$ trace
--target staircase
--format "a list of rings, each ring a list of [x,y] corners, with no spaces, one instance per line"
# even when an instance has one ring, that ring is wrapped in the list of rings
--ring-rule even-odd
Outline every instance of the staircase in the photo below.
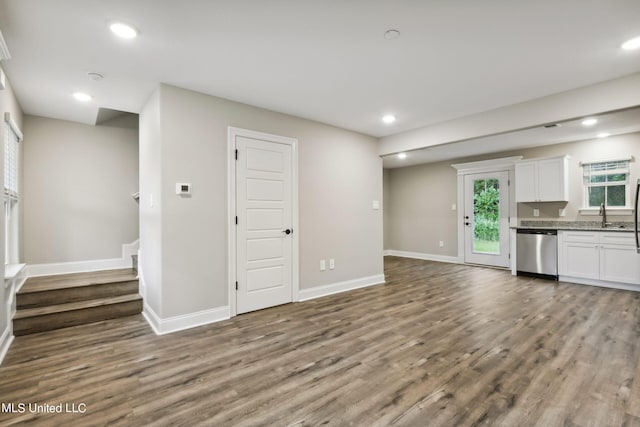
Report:
[[[138,293],[138,281],[135,269],[121,269],[115,270],[37,277],[29,278],[16,295],[16,304],[17,310],[13,320],[13,331],[16,336],[30,334],[137,314],[142,311],[142,299]]]

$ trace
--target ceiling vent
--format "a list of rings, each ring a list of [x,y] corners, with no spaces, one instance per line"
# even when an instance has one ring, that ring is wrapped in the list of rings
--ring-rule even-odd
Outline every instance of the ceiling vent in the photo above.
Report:
[[[0,32],[0,60],[6,60],[10,59],[11,56],[1,31]]]

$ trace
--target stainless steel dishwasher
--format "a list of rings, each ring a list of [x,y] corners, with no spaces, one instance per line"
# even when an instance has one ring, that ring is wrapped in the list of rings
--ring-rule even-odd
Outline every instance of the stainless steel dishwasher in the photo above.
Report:
[[[554,280],[558,280],[557,251],[557,230],[523,229],[517,229],[517,249],[516,258],[517,274]]]

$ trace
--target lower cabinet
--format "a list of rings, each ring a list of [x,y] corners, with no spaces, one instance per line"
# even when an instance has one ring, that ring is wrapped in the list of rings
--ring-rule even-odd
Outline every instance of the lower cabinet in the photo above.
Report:
[[[558,242],[559,246],[558,251],[559,257],[558,261],[559,275],[569,277],[629,284],[640,284],[640,255],[636,253],[635,240],[633,233],[617,232],[598,232],[560,231]]]

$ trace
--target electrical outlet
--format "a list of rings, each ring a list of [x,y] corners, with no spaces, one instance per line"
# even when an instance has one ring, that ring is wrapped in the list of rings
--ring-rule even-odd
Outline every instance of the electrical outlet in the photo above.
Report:
[[[439,247],[442,247],[440,248],[444,247],[444,241],[439,241]]]
[[[539,217],[540,213],[539,209],[533,209],[533,216],[535,217]]]
[[[326,260],[322,259],[324,260],[320,260],[320,271],[325,271],[326,269]]]
[[[566,209],[559,209],[559,217],[565,217],[566,215]]]
[[[330,259],[329,262],[329,269],[331,270],[335,269],[335,259]]]
[[[456,204],[452,204],[451,206],[451,210],[454,211],[456,211],[457,207]]]

